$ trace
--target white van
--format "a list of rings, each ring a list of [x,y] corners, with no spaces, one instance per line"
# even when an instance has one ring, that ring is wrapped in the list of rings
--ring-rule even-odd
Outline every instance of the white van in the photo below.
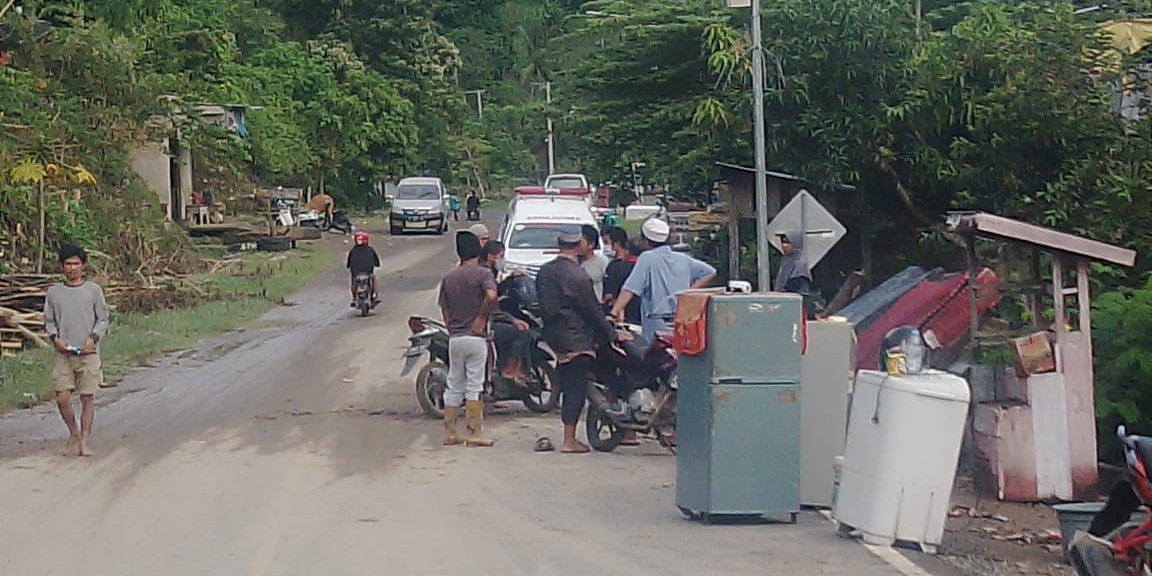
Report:
[[[396,187],[389,217],[390,231],[392,235],[399,235],[409,230],[433,231],[440,235],[448,231],[448,195],[441,179],[432,177],[412,177],[400,180]]]
[[[580,234],[582,225],[589,224],[599,229],[596,219],[583,197],[544,196],[518,198],[513,208],[505,217],[498,238],[506,246],[505,267],[509,270],[519,269],[534,278],[540,266],[554,259],[558,253],[557,237],[562,234]]]

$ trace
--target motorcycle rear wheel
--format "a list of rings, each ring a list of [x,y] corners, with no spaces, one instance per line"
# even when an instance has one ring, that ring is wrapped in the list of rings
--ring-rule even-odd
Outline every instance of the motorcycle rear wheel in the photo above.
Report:
[[[611,452],[619,446],[624,438],[625,430],[621,427],[593,401],[589,403],[586,418],[586,435],[590,446],[594,449],[601,452]]]
[[[432,380],[433,371],[438,369],[446,371],[448,367],[439,361],[428,362],[421,370],[416,377],[416,394],[418,402],[426,415],[433,418],[442,419],[444,414],[444,405],[443,401],[444,383]]]
[[[542,382],[543,388],[539,394],[529,393],[524,396],[523,401],[525,407],[534,412],[541,413],[547,413],[555,410],[559,403],[560,393],[558,386],[558,380],[554,369],[550,363],[545,363],[533,368],[536,378]]]

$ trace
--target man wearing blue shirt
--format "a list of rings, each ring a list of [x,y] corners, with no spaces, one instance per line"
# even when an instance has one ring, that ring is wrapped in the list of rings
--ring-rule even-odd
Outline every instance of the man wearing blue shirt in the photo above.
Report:
[[[641,298],[642,332],[645,339],[651,343],[657,331],[669,331],[673,329],[672,323],[662,319],[648,317],[654,312],[662,314],[675,312],[675,295],[686,290],[706,287],[716,278],[716,268],[683,253],[673,251],[669,245],[670,227],[665,221],[651,217],[642,225],[641,236],[649,248],[639,256],[612,309],[612,316],[622,321],[627,307],[633,298]]]

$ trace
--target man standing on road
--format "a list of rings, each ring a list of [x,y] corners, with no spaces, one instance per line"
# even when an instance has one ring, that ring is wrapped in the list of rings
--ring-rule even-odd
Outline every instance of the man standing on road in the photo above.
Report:
[[[625,229],[614,227],[609,230],[610,243],[613,249],[614,259],[608,264],[605,275],[603,299],[609,312],[621,292],[624,284],[634,268],[638,255],[632,252],[630,248],[631,242]],[[625,321],[637,325],[642,323],[640,308],[640,301],[633,299],[625,310]]]
[[[99,285],[85,280],[84,271],[87,260],[86,252],[80,247],[67,245],[60,250],[59,259],[66,282],[53,286],[47,291],[44,312],[46,330],[55,349],[51,373],[57,406],[69,432],[66,451],[92,457],[94,453],[89,444],[94,418],[94,393],[103,386],[102,368],[98,345],[108,329],[108,311],[103,291]],[[81,415],[78,427],[71,399],[73,391],[79,393],[81,400]]]
[[[584,240],[581,244],[581,250],[579,255],[581,266],[592,280],[594,292],[598,302],[603,301],[604,287],[604,280],[609,260],[603,255],[595,252],[600,246],[600,234],[594,226],[585,223],[581,228],[581,234]]]
[[[586,402],[588,375],[593,372],[596,345],[611,342],[613,330],[603,314],[601,306],[594,293],[591,279],[578,262],[579,254],[589,251],[588,240],[581,234],[564,234],[557,238],[560,255],[540,268],[536,281],[543,322],[543,337],[558,359],[557,376],[563,395],[561,417],[563,425],[563,453],[588,453],[590,448],[576,439],[576,427]]]
[[[449,331],[449,369],[444,397],[445,436],[443,444],[449,446],[465,443],[471,447],[488,447],[493,445],[493,441],[483,436],[483,404],[481,398],[483,392],[488,358],[488,317],[497,301],[497,288],[491,271],[479,263],[482,250],[478,238],[470,232],[460,231],[456,238],[456,247],[460,262],[442,281],[439,294],[439,303],[445,324]],[[460,405],[465,403],[468,432],[468,439],[462,442],[457,433],[457,419]]]
[[[449,205],[450,213],[452,218],[454,222],[459,222],[460,201],[457,194],[453,192],[449,196]]]
[[[475,190],[470,190],[466,198],[467,220],[479,220],[480,216],[479,212],[480,200],[477,195]]]
[[[482,224],[476,224],[470,227],[469,231],[478,239],[482,249],[487,244],[490,239],[490,233],[486,225]]]
[[[626,309],[633,299],[639,297],[641,302],[642,332],[647,342],[652,342],[656,332],[672,330],[672,323],[660,318],[648,318],[653,313],[673,313],[675,309],[674,296],[679,292],[708,286],[716,277],[716,268],[685,254],[673,251],[667,243],[670,233],[670,226],[662,220],[650,217],[642,226],[641,236],[649,248],[638,257],[633,269],[613,306],[612,316],[624,321]]]

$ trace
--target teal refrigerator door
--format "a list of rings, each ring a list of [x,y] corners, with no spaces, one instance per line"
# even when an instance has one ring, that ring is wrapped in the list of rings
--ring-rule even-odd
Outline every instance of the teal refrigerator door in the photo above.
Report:
[[[739,385],[682,386],[679,398],[677,468],[677,506],[692,513],[745,515],[790,516],[799,512],[799,441],[800,409],[799,386],[793,383],[751,386]]]
[[[777,382],[800,382],[802,370],[801,353],[803,334],[802,299],[799,295],[770,293],[716,295],[709,299],[706,355],[711,363],[710,380],[715,383],[730,383],[759,384]]]

